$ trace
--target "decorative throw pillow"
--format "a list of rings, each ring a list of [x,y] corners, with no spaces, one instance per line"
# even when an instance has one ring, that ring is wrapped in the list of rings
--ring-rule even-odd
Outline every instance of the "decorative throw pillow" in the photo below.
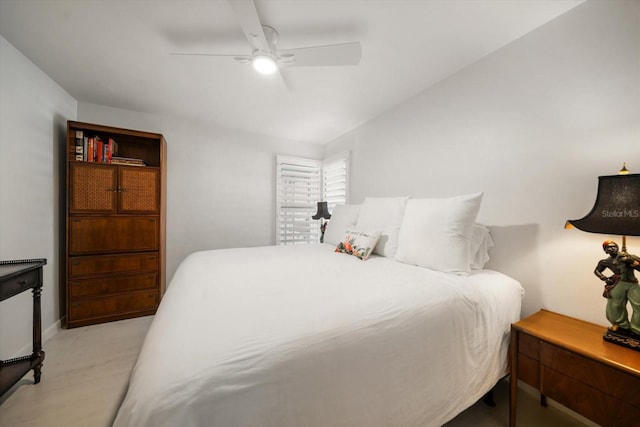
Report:
[[[353,255],[363,260],[367,259],[373,251],[380,238],[380,232],[375,231],[373,232],[368,232],[356,230],[347,230],[343,240],[336,247],[335,252],[347,253],[348,254]]]
[[[380,230],[381,236],[374,253],[387,257],[394,257],[398,248],[398,236],[403,218],[406,203],[409,197],[378,198],[370,197],[366,197],[362,205],[356,225],[357,229],[374,230]]]
[[[416,265],[448,273],[470,273],[470,248],[474,222],[479,210],[482,197],[482,193],[476,193],[457,197],[437,199],[410,199],[407,204],[399,236],[396,260],[404,263]]]
[[[342,241],[346,230],[349,229],[354,228],[357,220],[361,205],[336,205],[331,215],[331,218],[328,222],[324,237],[324,242],[335,246]]]

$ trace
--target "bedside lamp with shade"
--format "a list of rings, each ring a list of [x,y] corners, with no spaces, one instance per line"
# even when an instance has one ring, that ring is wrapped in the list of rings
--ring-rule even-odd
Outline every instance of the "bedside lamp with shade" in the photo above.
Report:
[[[618,175],[598,177],[598,190],[595,203],[590,212],[582,219],[567,221],[565,228],[577,228],[583,231],[602,234],[621,236],[622,246],[619,251],[617,243],[612,240],[605,240],[601,246],[608,257],[599,261],[594,271],[595,275],[605,282],[603,296],[607,299],[606,316],[611,325],[602,337],[606,341],[640,351],[640,286],[634,274],[635,269],[640,271],[640,257],[627,253],[626,236],[640,236],[640,174],[630,174],[625,165]],[[630,319],[627,310],[627,304],[631,304],[632,312]],[[610,275],[604,275],[607,270]]]
[[[320,243],[323,243],[324,235],[328,221],[332,217],[328,210],[328,205],[326,201],[317,202],[317,210],[316,214],[311,217],[315,220],[321,219],[321,224],[320,228],[321,232]]]

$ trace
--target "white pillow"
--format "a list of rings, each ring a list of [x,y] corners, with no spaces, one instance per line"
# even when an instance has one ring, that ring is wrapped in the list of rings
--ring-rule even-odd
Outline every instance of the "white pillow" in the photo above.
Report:
[[[344,237],[346,230],[354,227],[357,220],[361,205],[336,205],[331,215],[331,218],[327,225],[324,236],[324,242],[336,246]]]
[[[380,237],[380,232],[374,231],[370,232],[355,230],[346,230],[344,238],[337,246],[335,252],[345,253],[356,256],[362,260],[367,260],[367,259],[373,251]]]
[[[398,236],[403,218],[405,206],[409,197],[380,198],[366,197],[363,203],[357,220],[356,227],[362,230],[380,230],[381,236],[373,253],[384,256],[393,258],[398,248]]]
[[[472,237],[470,247],[470,265],[471,269],[483,269],[485,264],[489,261],[489,250],[495,245],[490,232],[489,228],[479,223],[474,223]]]
[[[424,267],[448,273],[469,273],[471,261],[470,256],[470,249],[473,226],[480,207],[482,193],[478,193],[449,198],[435,199],[410,199],[407,203],[403,220],[399,235],[398,248],[396,260],[405,263]]]

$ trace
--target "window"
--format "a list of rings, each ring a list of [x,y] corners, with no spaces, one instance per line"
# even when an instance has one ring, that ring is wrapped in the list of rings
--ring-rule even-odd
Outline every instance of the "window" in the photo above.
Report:
[[[336,157],[333,157],[324,161],[322,166],[323,188],[323,200],[328,202],[328,209],[331,214],[334,208],[337,204],[345,204],[347,200],[348,178],[348,164],[349,160],[348,153],[344,153]]]
[[[283,156],[277,156],[277,244],[286,244],[310,243],[319,241],[320,233],[317,222],[311,218],[316,211],[317,203],[321,197],[321,161],[315,160]]]
[[[336,204],[346,203],[348,182],[348,153],[323,161],[286,156],[277,156],[277,187],[276,191],[277,207],[276,223],[277,244],[317,243],[320,239],[319,221],[310,218],[315,214],[317,207],[317,202],[324,200],[328,202],[329,211],[332,212]]]

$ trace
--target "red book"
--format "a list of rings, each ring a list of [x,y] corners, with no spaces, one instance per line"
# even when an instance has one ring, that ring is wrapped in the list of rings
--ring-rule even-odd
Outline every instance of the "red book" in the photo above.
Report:
[[[96,162],[100,163],[104,162],[103,158],[104,148],[104,143],[101,139],[97,138],[96,137],[97,142],[96,149],[97,158],[96,156]]]

